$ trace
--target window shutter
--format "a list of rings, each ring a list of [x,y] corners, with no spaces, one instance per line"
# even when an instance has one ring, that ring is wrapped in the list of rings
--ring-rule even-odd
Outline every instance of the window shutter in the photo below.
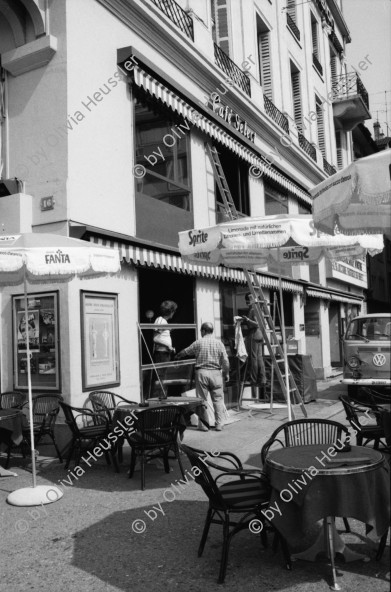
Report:
[[[296,23],[296,0],[287,0],[286,11],[295,23]]]
[[[331,76],[332,80],[335,80],[338,75],[338,60],[337,56],[333,55],[331,57],[330,64]]]
[[[260,68],[260,82],[262,86],[264,94],[271,100],[273,99],[272,85],[271,66],[270,39],[270,35],[269,31],[260,34],[258,40],[259,46]]]
[[[228,0],[212,0],[212,16],[214,20],[214,40],[219,47],[228,55],[230,55],[229,38],[228,13]]]
[[[323,112],[320,99],[316,98],[316,103],[317,125],[317,131],[318,145],[322,154],[326,159],[325,144],[325,134],[324,121]]]
[[[312,36],[313,53],[319,60],[318,49],[318,24],[316,20],[312,20],[311,24]]]
[[[300,77],[300,72],[291,72],[292,95],[293,97],[293,106],[294,120],[297,127],[300,132],[302,132],[302,109],[301,100]]]
[[[337,165],[338,169],[342,169],[343,167],[343,159],[342,138],[342,132],[340,131],[336,131],[336,143],[337,161]]]

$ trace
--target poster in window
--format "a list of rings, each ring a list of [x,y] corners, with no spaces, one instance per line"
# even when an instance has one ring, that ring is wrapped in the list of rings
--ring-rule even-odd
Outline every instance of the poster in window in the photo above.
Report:
[[[60,360],[58,312],[58,292],[47,292],[27,296],[27,318],[25,312],[24,296],[13,296],[13,325],[14,329],[13,338],[15,378],[14,389],[19,390],[27,389],[28,382],[27,371],[27,337],[29,341],[32,390],[42,392],[47,391],[56,392],[60,391]]]
[[[29,340],[30,352],[39,351],[39,310],[28,310],[27,315],[27,323],[26,320],[26,316],[25,312],[17,312],[17,333],[18,351],[27,350],[27,335]]]
[[[83,358],[83,389],[101,386],[114,385],[119,383],[118,340],[117,295],[112,295],[89,293],[82,292],[82,298]]]

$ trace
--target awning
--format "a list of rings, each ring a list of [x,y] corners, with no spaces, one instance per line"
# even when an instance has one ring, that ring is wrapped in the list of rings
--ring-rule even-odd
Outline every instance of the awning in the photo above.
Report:
[[[131,74],[136,85],[143,88],[149,93],[154,96],[182,116],[191,122],[195,126],[211,137],[224,145],[243,159],[263,172],[264,176],[271,179],[306,203],[312,205],[312,198],[308,194],[292,181],[271,167],[263,156],[258,156],[251,150],[236,140],[221,127],[202,114],[191,106],[174,92],[136,65],[131,73],[127,72],[128,75]]]
[[[331,301],[331,300],[335,301],[351,303],[356,304],[360,304],[364,299],[359,297],[353,298],[355,297],[349,297],[338,294],[331,291],[325,291],[307,288],[306,289],[306,296],[322,299]]]
[[[247,282],[244,272],[240,270],[227,268],[220,266],[207,266],[185,263],[180,256],[170,253],[156,251],[137,245],[133,245],[97,237],[91,237],[89,241],[101,245],[119,249],[121,259],[129,263],[131,262],[136,265],[165,269],[179,273],[246,284]],[[278,279],[262,274],[258,274],[260,281],[262,287],[274,289],[278,289]],[[282,286],[283,290],[297,293],[303,293],[303,286],[297,283],[286,280],[282,280]]]

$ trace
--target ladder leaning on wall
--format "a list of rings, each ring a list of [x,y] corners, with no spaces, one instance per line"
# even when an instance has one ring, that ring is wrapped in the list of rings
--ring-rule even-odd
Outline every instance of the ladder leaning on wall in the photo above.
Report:
[[[288,406],[288,419],[295,419],[294,411],[291,405],[292,397],[298,400],[304,416],[307,417],[307,412],[300,392],[289,368],[286,347],[283,348],[277,337],[275,326],[260,283],[260,279],[258,274],[247,269],[243,268],[249,289],[254,299],[254,312],[266,346],[271,359],[272,367],[280,384],[283,395]],[[214,174],[224,206],[225,213],[230,220],[235,220],[239,218],[220,160],[217,150],[208,143],[205,143],[206,150],[210,157]],[[242,396],[241,401],[250,401],[254,403],[260,400],[255,398],[245,399]],[[283,337],[283,345],[285,345],[285,340]]]

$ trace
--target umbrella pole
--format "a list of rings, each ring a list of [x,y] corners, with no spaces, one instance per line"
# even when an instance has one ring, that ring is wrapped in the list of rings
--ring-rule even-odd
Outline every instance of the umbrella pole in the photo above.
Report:
[[[284,355],[284,365],[285,377],[286,393],[288,409],[288,421],[292,421],[292,415],[290,395],[290,391],[289,370],[287,352],[286,342],[285,327],[285,322],[283,301],[282,282],[281,274],[280,257],[280,249],[278,246],[278,276],[279,288],[281,321],[282,343]]]
[[[24,271],[24,308],[25,316],[26,338],[27,371],[28,387],[28,399],[29,413],[30,435],[31,449],[32,467],[33,487],[36,488],[36,464],[34,442],[34,433],[32,403],[32,394],[31,375],[30,352],[29,340],[28,321],[28,307],[27,288],[26,271]]]

